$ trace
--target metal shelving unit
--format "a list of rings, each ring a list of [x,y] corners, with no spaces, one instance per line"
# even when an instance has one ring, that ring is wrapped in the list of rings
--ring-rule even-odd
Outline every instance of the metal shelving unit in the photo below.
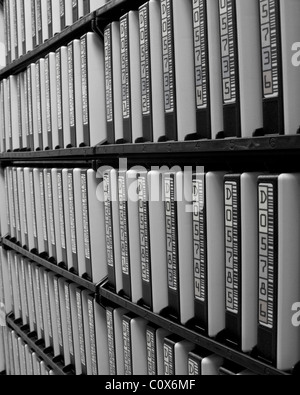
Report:
[[[15,315],[11,314],[7,316],[7,322],[8,326],[16,332],[28,345],[46,364],[49,367],[54,371],[56,375],[64,376],[69,375],[73,375],[71,367],[64,367],[62,363],[60,358],[53,356],[52,350],[48,350],[43,348],[41,342],[37,338],[35,333],[30,333],[28,327],[23,327],[21,323],[17,320],[15,320],[14,316]]]
[[[153,313],[146,309],[130,302],[122,297],[113,293],[104,286],[100,288],[100,303],[104,305],[108,302],[111,302],[126,309],[150,322],[159,326],[193,343],[225,358],[250,370],[259,375],[290,375],[291,373],[282,372],[267,364],[254,358],[250,355],[244,354],[225,345],[213,339],[200,335],[196,332],[166,318]]]
[[[1,243],[6,249],[10,249],[28,258],[39,265],[44,267],[49,270],[56,273],[61,276],[77,284],[78,286],[83,287],[93,293],[97,293],[98,291],[99,285],[91,283],[91,282],[82,278],[77,275],[72,273],[67,270],[52,263],[45,259],[44,259],[37,255],[21,247],[17,244],[11,241],[7,237],[2,239]]]
[[[58,166],[64,163],[69,166],[82,164],[86,166],[97,168],[102,165],[115,165],[120,158],[127,158],[129,166],[135,164],[148,166],[153,165],[192,165],[206,165],[210,168],[217,168],[221,166],[226,169],[256,169],[274,171],[280,166],[281,171],[300,170],[299,162],[300,148],[300,135],[293,136],[267,136],[242,139],[208,140],[180,142],[150,143],[115,145],[101,145],[93,147],[74,148],[34,152],[27,151],[0,153],[0,166],[6,166],[12,164],[16,166],[26,164],[27,166],[48,165]],[[105,285],[94,284],[76,275],[21,247],[5,236],[0,242],[5,248],[14,250],[36,263],[97,294],[100,303],[113,302],[157,325],[170,331],[229,360],[241,365],[260,375],[288,375],[253,357],[237,351],[218,341],[200,335],[194,331],[160,316],[132,303],[108,290]],[[0,71],[0,80],[25,70],[28,65],[89,31],[96,31],[101,35],[105,26],[110,22],[117,19],[130,9],[136,9],[146,0],[113,0],[98,10],[82,18],[73,25],[25,55]],[[15,330],[38,355],[58,374],[63,375],[71,373],[40,346],[33,334],[29,333],[28,329],[21,326],[19,322],[14,320],[13,314],[7,317],[7,325]]]

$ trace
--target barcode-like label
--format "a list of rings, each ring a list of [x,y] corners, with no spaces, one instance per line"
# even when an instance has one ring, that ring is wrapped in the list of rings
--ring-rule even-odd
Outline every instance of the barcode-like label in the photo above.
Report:
[[[21,19],[21,36],[22,42],[25,42],[26,37],[25,30],[25,12],[24,1],[26,0],[22,0],[20,1]]]
[[[61,245],[63,249],[66,249],[65,227],[64,207],[63,196],[62,177],[62,176],[61,172],[58,172],[57,175],[58,198],[59,208],[60,228],[61,241]]]
[[[39,269],[37,266],[35,269],[36,280],[37,292],[38,306],[38,310],[40,322],[41,330],[44,331],[43,317],[42,308],[41,292],[40,281]]]
[[[70,221],[71,235],[72,253],[77,255],[77,243],[76,238],[75,217],[74,197],[73,184],[73,175],[70,171],[68,174],[68,186],[69,206],[69,213]]]
[[[119,203],[120,225],[121,251],[122,265],[122,270],[123,274],[129,276],[129,250],[128,229],[127,206],[126,182],[126,175],[119,174],[118,185],[119,183]]]
[[[52,130],[51,111],[51,97],[50,88],[49,63],[49,59],[47,56],[45,59],[45,80],[46,100],[46,110],[47,126],[47,130],[49,134]]]
[[[206,213],[205,190],[205,174],[198,174],[193,177],[193,234],[194,256],[194,272],[195,300],[202,302],[206,302],[206,290],[207,254],[206,231]]]
[[[37,27],[38,31],[41,31],[42,29],[42,15],[41,4],[41,0],[37,0],[36,3],[37,20]]]
[[[173,347],[167,344],[164,344],[164,375],[168,376],[172,376],[175,375],[174,368],[174,354]]]
[[[10,169],[6,168],[4,174],[5,180],[5,184],[6,202],[6,214],[7,218],[8,228],[10,228],[10,212],[11,208],[10,206],[9,191],[9,179],[8,181],[9,176],[8,172],[9,170]]]
[[[83,122],[84,126],[89,124],[89,120],[88,99],[88,83],[87,78],[88,80],[87,69],[87,38],[85,35],[81,40],[81,65],[82,87],[82,104],[83,118]]]
[[[24,299],[24,306],[25,312],[24,310],[25,317],[28,317],[28,298],[26,288],[26,284],[25,267],[24,258],[21,258],[21,268],[22,280],[22,284],[23,292],[22,292]]]
[[[142,109],[143,115],[149,115],[151,111],[151,102],[150,71],[150,55],[149,22],[149,6],[147,3],[145,6],[141,7],[139,12],[140,30],[140,63],[141,71]]]
[[[149,217],[149,213],[147,193],[147,175],[141,175],[138,177],[139,209],[139,219],[140,241],[141,260],[142,272],[142,280],[147,283],[150,283],[151,279],[150,270],[150,246]]]
[[[162,0],[161,3],[162,32],[163,58],[164,89],[164,100],[165,112],[170,113],[174,111],[175,93],[174,69],[173,46],[173,23],[172,0]]]
[[[31,9],[32,21],[31,19],[32,27],[32,36],[33,38],[36,37],[36,17],[35,4],[35,0],[31,0]]]
[[[106,116],[107,122],[112,122],[113,120],[113,94],[112,67],[112,45],[111,30],[111,26],[110,26],[105,29],[104,36],[105,61],[105,70],[106,92]]]
[[[131,351],[132,347],[131,340],[130,325],[127,321],[123,320],[123,336],[124,356],[124,365],[125,375],[131,375],[133,374],[132,369],[132,356]]]
[[[199,376],[201,371],[199,364],[199,362],[195,361],[193,358],[189,357],[188,360],[188,374],[191,375]]]
[[[113,236],[112,213],[111,191],[110,182],[110,174],[106,172],[103,176],[104,199],[105,213],[105,221],[106,243],[106,247],[107,263],[109,267],[114,267],[114,251]]]
[[[5,143],[5,115],[4,98],[4,84],[2,80],[0,83],[0,88],[1,106],[1,128],[3,132],[2,138],[4,143]]]
[[[47,3],[47,11],[48,21],[48,25],[52,24],[52,0],[48,0]]]
[[[89,326],[90,334],[91,352],[92,372],[93,375],[98,375],[97,353],[96,348],[96,338],[95,329],[94,310],[93,301],[90,299],[88,299],[88,312]]]
[[[62,123],[62,90],[61,71],[61,53],[59,49],[56,53],[56,84],[57,102],[58,122],[58,129],[60,130],[63,128]]]
[[[11,31],[10,14],[10,7],[9,3],[5,1],[4,3],[6,4],[6,23],[7,29],[6,31],[7,35],[7,52],[11,52]]]
[[[12,120],[11,103],[11,79],[7,80],[7,96],[8,114],[8,125],[9,139],[11,139],[12,135]]]
[[[46,214],[45,202],[44,183],[44,179],[43,172],[41,169],[39,174],[40,178],[40,185],[41,203],[42,214],[43,232],[43,238],[46,243],[47,241],[47,233]]]
[[[25,372],[26,372],[26,367],[25,346],[23,342],[22,341],[21,350],[21,357],[20,359],[22,363],[22,371]]]
[[[194,50],[195,70],[196,92],[196,103],[197,109],[202,109],[207,108],[207,99],[208,81],[207,74],[208,70],[207,59],[207,39],[206,20],[206,0],[193,0],[193,17],[194,39]]]
[[[28,90],[28,105],[29,123],[29,135],[32,135],[33,133],[33,112],[32,93],[32,88],[33,90],[32,81],[32,77],[31,66],[29,66],[27,70],[27,74],[28,84],[27,82]]]
[[[45,290],[46,306],[47,317],[48,325],[49,335],[52,339],[53,336],[52,331],[52,322],[51,317],[50,300],[48,283],[48,274],[46,271],[44,274],[44,286]]]
[[[128,17],[126,14],[120,21],[120,27],[121,49],[121,65],[122,87],[122,107],[123,119],[130,119],[130,91],[129,60],[129,41]]]
[[[223,100],[224,104],[231,104],[236,103],[237,97],[237,90],[236,81],[237,75],[236,64],[237,66],[236,57],[237,55],[235,49],[236,41],[235,20],[236,17],[234,7],[234,0],[219,0],[221,39],[222,72],[223,88]]]
[[[14,197],[13,186],[13,178],[12,169],[13,168],[9,167],[9,185],[11,200],[8,201],[11,202],[12,206],[11,207],[11,220],[13,228],[16,228],[15,209],[14,204],[14,200],[13,195]]]
[[[239,280],[240,275],[239,270],[239,242],[240,244],[239,235],[239,201],[238,186],[237,182],[229,181],[225,181],[225,237],[226,259],[226,310],[235,314],[239,314],[239,291],[240,287]]]
[[[13,19],[14,27],[14,40],[15,46],[17,49],[18,45],[18,32],[17,15],[17,9],[16,0],[11,0],[13,9]]]
[[[21,188],[21,203],[23,214],[23,222],[24,232],[27,236],[28,233],[27,222],[27,212],[25,203],[26,199],[25,195],[24,176],[24,172],[22,168],[20,173],[21,177],[20,176]]]
[[[259,186],[259,324],[272,330],[274,326],[275,288],[274,290],[275,284],[274,280],[275,274],[275,245],[274,241],[275,235],[275,210],[274,203],[275,188],[273,184],[265,183],[261,183]]]
[[[37,238],[37,227],[36,218],[35,203],[35,199],[33,179],[33,172],[31,169],[30,174],[30,185],[31,199],[31,203],[32,213],[34,237]]]
[[[7,48],[5,52],[6,56],[7,56],[8,49],[8,45],[7,40],[8,42],[7,31],[7,22],[8,24],[7,17],[7,5],[6,1],[3,1],[3,16],[5,20],[3,24],[4,26],[4,39],[5,39],[4,43],[6,47]]]
[[[77,308],[78,318],[79,339],[80,347],[80,356],[81,362],[83,366],[86,366],[85,347],[84,331],[83,326],[83,317],[82,310],[81,293],[78,291],[76,291]]]
[[[89,223],[88,202],[87,181],[87,177],[85,173],[81,173],[81,195],[82,209],[83,223],[84,239],[85,255],[86,259],[90,259],[91,258],[90,249],[90,236]]]
[[[58,338],[59,344],[62,348],[63,346],[62,330],[61,317],[60,305],[59,292],[58,280],[55,276],[54,281],[54,290],[55,298],[56,312],[56,316],[58,332]]]
[[[41,134],[42,132],[42,119],[41,104],[41,100],[40,73],[40,62],[36,63],[36,91],[37,111],[38,129],[38,133]]]
[[[70,120],[70,126],[74,128],[75,122],[75,107],[74,86],[74,79],[73,58],[73,43],[68,44],[68,76],[69,96],[69,100]]]
[[[264,98],[278,97],[279,91],[279,67],[278,44],[279,27],[276,18],[277,8],[276,4],[278,0],[260,0],[260,14],[261,36],[262,58],[262,65],[263,87]]]
[[[28,346],[28,345],[25,346],[26,352],[25,350],[26,358],[26,363],[27,371],[27,375],[33,376],[33,366],[32,355],[30,350]]]
[[[50,228],[51,244],[54,245],[55,245],[55,237],[54,218],[53,201],[52,182],[51,177],[51,173],[49,172],[47,172],[47,185],[48,197],[49,217]]]
[[[21,93],[21,76],[19,73],[17,76],[17,100],[18,114],[18,118],[19,136],[21,142],[22,140],[22,131],[23,127],[22,120],[22,112]]]
[[[73,334],[72,322],[71,309],[70,299],[69,286],[68,284],[67,284],[66,283],[64,288],[65,290],[65,297],[66,311],[67,327],[68,337],[69,351],[71,356],[74,356]]]
[[[7,254],[8,262],[8,273],[9,277],[10,291],[11,301],[12,307],[12,311],[14,311],[14,303],[13,288],[12,271],[11,253],[10,252]]]
[[[24,85],[25,97],[24,106],[25,116],[25,120],[26,136],[30,135],[29,134],[29,114],[28,97],[28,88],[27,77],[27,73],[25,70],[24,75]]]
[[[107,325],[108,342],[109,360],[109,371],[110,375],[115,376],[117,373],[116,367],[115,346],[114,328],[113,317],[113,313],[109,310],[106,311]]]
[[[148,375],[157,375],[156,360],[156,347],[155,334],[156,333],[151,330],[147,330],[146,332],[147,350],[147,361],[148,371]]]
[[[35,326],[36,324],[36,312],[34,300],[35,300],[34,297],[33,279],[32,272],[32,266],[29,262],[28,267],[29,285],[30,290],[31,306],[32,311],[33,315],[33,322]]]
[[[15,374],[16,376],[20,376],[20,358],[18,345],[17,340],[18,336],[16,333],[15,336],[13,340],[15,344],[15,359],[16,357],[15,370],[16,368]]]
[[[13,171],[13,177],[14,199],[15,210],[16,220],[16,224],[17,230],[19,233],[21,229],[20,224],[20,219],[19,202],[18,195],[17,176],[17,171],[15,168]]]
[[[14,258],[15,262],[15,273],[17,289],[16,288],[17,297],[17,301],[18,305],[17,307],[20,313],[22,311],[21,294],[20,282],[19,273],[19,269],[18,271],[19,264],[18,259],[19,259],[17,255],[16,254]]]
[[[168,286],[170,290],[177,292],[178,288],[177,267],[177,258],[178,254],[177,249],[178,244],[177,241],[177,214],[175,198],[175,194],[174,175],[170,175],[165,177],[165,200],[166,232],[167,252],[168,274]]]
[[[65,13],[65,0],[60,0],[60,16],[63,17]]]
[[[37,375],[39,375],[40,377],[41,373],[41,369],[40,362],[41,362],[39,358],[37,356],[36,360],[37,358],[36,365],[37,371]]]

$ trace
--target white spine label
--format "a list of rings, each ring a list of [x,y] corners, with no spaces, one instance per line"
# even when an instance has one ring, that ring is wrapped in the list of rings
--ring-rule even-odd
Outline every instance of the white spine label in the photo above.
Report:
[[[110,375],[114,376],[117,374],[116,367],[115,346],[114,328],[113,319],[113,315],[111,311],[107,310],[106,312],[107,324],[108,343],[109,359],[109,369]]]
[[[51,178],[51,174],[49,171],[47,174],[47,183],[48,195],[49,215],[50,230],[51,240],[51,244],[54,245],[55,245],[55,235],[54,220],[53,201],[52,182]]]
[[[123,320],[123,336],[124,356],[124,365],[125,375],[132,375],[132,363],[131,346],[132,348],[131,341],[130,325],[127,321]]]
[[[151,109],[151,102],[150,91],[151,93],[150,84],[150,60],[149,29],[149,8],[147,3],[145,6],[140,8],[139,14],[140,32],[140,59],[141,75],[141,79],[142,109],[143,115],[150,115]]]
[[[78,319],[79,338],[80,348],[80,354],[81,362],[83,366],[86,366],[85,347],[84,331],[83,326],[83,320],[82,309],[81,296],[80,292],[76,292],[77,307]]]
[[[151,276],[150,273],[150,246],[149,223],[149,219],[148,204],[147,193],[146,176],[141,176],[138,178],[139,206],[139,219],[140,241],[141,258],[142,272],[142,280],[147,283],[150,283]]]
[[[83,124],[88,126],[89,122],[88,93],[88,85],[87,78],[88,80],[87,69],[87,40],[84,36],[81,40],[81,65],[82,87],[82,102],[83,120]]]
[[[237,95],[236,79],[237,75],[236,64],[237,64],[236,59],[235,40],[234,17],[235,19],[233,4],[233,0],[219,0],[220,17],[221,43],[222,68],[223,90],[223,98],[224,104],[231,104],[236,103]]]
[[[176,208],[174,182],[174,177],[170,176],[165,178],[165,205],[166,227],[167,249],[168,275],[168,286],[170,290],[177,292],[178,288],[177,267],[177,235],[176,212]]]
[[[64,207],[63,203],[63,199],[62,180],[62,176],[60,172],[59,173],[58,171],[57,176],[58,197],[59,209],[60,227],[61,241],[61,245],[63,249],[66,249],[65,227]]]
[[[91,352],[92,368],[92,372],[94,376],[98,375],[97,353],[96,348],[96,340],[95,329],[94,310],[93,301],[90,299],[88,299],[88,308],[89,328],[90,332]]]
[[[239,313],[239,260],[239,229],[238,216],[239,218],[238,209],[239,204],[238,201],[238,187],[237,182],[225,182],[225,236],[226,258],[226,310],[235,314]]]
[[[129,276],[129,251],[128,228],[127,208],[126,185],[126,179],[125,181],[126,176],[119,175],[119,203],[120,225],[121,251],[122,265],[122,270],[123,274]]]
[[[277,26],[276,15],[276,0],[260,0],[260,15],[262,62],[263,90],[264,98],[278,97],[279,93],[279,70],[278,47],[277,39],[279,26]]]
[[[109,27],[105,30],[104,34],[104,38],[105,60],[105,72],[106,94],[106,114],[107,122],[112,122],[113,120],[113,95],[112,88],[113,90],[112,83],[113,85],[112,78],[112,47],[111,32],[111,28]]]
[[[112,208],[111,197],[110,178],[110,174],[106,173],[105,173],[103,177],[104,196],[105,214],[105,220],[106,242],[107,263],[109,267],[114,267],[114,247],[113,240],[112,217]]]
[[[81,197],[82,205],[83,225],[84,237],[85,255],[86,259],[90,259],[91,258],[90,249],[90,240],[89,219],[88,206],[87,185],[87,179],[86,174],[81,174]]]
[[[122,99],[123,119],[130,119],[130,93],[129,70],[129,43],[128,36],[129,32],[128,25],[128,17],[126,16],[120,20],[120,26],[121,50],[121,63],[122,95]]]
[[[148,371],[148,375],[157,375],[156,362],[156,348],[155,335],[152,330],[148,330],[146,331],[147,351],[147,361]]]
[[[74,86],[74,79],[73,58],[73,45],[72,43],[68,45],[68,68],[69,88],[69,99],[70,119],[70,126],[73,127],[75,126],[75,107]]]
[[[275,272],[275,246],[274,242],[275,234],[274,187],[272,184],[264,183],[259,184],[259,324],[272,330],[274,326],[274,290],[275,284],[274,280]]]
[[[206,17],[205,9],[207,0],[193,0],[193,17],[194,39],[194,48],[195,70],[196,92],[196,101],[197,109],[203,109],[207,108],[207,69],[208,65],[206,64],[207,50],[206,51],[207,36],[205,23]]]
[[[165,376],[171,376],[175,375],[174,368],[174,360],[173,349],[170,345],[166,344],[164,344],[164,372]]]
[[[173,67],[174,63],[173,54],[173,37],[172,20],[173,16],[172,9],[172,4],[171,0],[162,0],[161,3],[162,32],[163,59],[164,88],[164,95],[165,113],[171,113],[174,111],[175,97],[175,92],[174,74]]]
[[[194,255],[194,273],[195,295],[195,299],[205,303],[206,299],[206,266],[207,262],[206,257],[207,246],[206,241],[206,232],[205,226],[206,220],[205,197],[205,182],[204,175],[196,175],[193,181],[193,233]]]
[[[72,254],[77,254],[77,243],[76,238],[75,217],[74,197],[73,184],[73,177],[72,173],[68,173],[68,186],[69,206],[70,223],[71,233]]]

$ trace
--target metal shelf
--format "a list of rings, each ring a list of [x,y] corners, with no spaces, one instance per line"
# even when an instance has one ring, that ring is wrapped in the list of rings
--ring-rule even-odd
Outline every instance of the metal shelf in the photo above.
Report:
[[[132,303],[107,289],[105,285],[99,288],[100,303],[105,305],[103,298],[107,301],[112,302],[134,313],[148,321],[157,325],[199,346],[204,348],[246,368],[259,375],[291,375],[289,374],[278,370],[273,367],[258,360],[249,355],[244,354],[214,340],[207,337],[203,336],[192,330],[188,329],[177,323],[173,322],[168,319],[153,313],[144,308]]]
[[[74,39],[78,38],[87,32],[92,30],[93,21],[95,21],[95,12],[83,17],[71,26],[67,27],[60,33],[59,33],[34,49],[13,62],[0,71],[0,80],[8,77],[8,76],[17,74],[25,70],[28,65],[35,62],[39,59],[45,57],[48,53],[56,51],[60,47],[66,45]]]
[[[46,364],[49,367],[58,375],[62,376],[73,375],[70,367],[64,367],[62,363],[60,362],[60,358],[54,358],[53,354],[48,350],[43,349],[40,344],[41,342],[39,341],[34,333],[30,333],[29,329],[21,324],[20,320],[16,321],[14,316],[15,315],[11,314],[7,316],[7,322],[8,326],[16,332],[24,341]]]
[[[127,158],[128,164],[151,165],[160,165],[176,164],[190,165],[221,164],[226,171],[226,163],[229,167],[236,164],[245,168],[253,166],[261,171],[267,169],[270,164],[281,166],[280,171],[299,171],[300,135],[293,136],[281,136],[227,139],[223,140],[207,140],[183,142],[145,143],[117,145],[101,145],[93,147],[63,149],[48,151],[24,152],[9,152],[0,154],[0,161],[3,165],[28,163],[45,165],[56,163],[69,165],[73,163],[78,163],[91,165],[90,161],[97,161],[96,166],[107,165],[118,165],[118,158]]]
[[[91,283],[91,282],[84,279],[48,261],[21,247],[15,243],[11,241],[7,238],[2,238],[2,245],[9,249],[13,250],[22,255],[28,258],[38,264],[53,272],[54,272],[84,288],[92,292],[92,293],[96,293],[98,289],[99,285]]]
[[[55,51],[60,47],[66,45],[73,40],[80,37],[88,31],[97,30],[96,19],[100,22],[97,24],[103,27],[103,23],[107,24],[116,18],[116,16],[120,16],[131,9],[136,9],[146,1],[144,0],[111,0],[111,1],[92,13],[83,17],[72,25],[65,28],[64,30],[35,48],[31,51],[19,58],[0,71],[0,80],[8,77],[8,76],[17,74],[24,70],[30,64],[45,56],[49,53]]]

